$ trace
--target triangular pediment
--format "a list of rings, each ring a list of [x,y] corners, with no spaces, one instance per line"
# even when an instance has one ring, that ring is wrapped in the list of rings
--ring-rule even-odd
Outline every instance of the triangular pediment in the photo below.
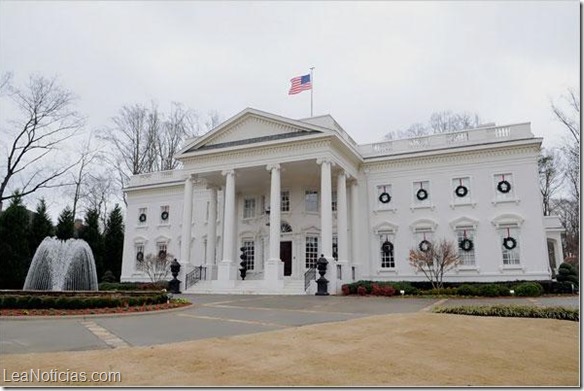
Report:
[[[302,122],[248,108],[230,119],[221,124],[203,136],[191,141],[178,155],[182,154],[205,150],[227,148],[236,146],[267,142],[285,139],[291,139],[318,134],[328,133],[331,131],[317,125]]]

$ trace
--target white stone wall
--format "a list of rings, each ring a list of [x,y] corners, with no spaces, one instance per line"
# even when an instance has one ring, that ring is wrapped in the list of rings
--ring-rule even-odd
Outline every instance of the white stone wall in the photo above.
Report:
[[[449,274],[449,281],[482,281],[528,279],[548,279],[550,273],[548,264],[540,194],[537,179],[537,151],[521,149],[503,154],[491,153],[457,156],[453,154],[449,158],[424,161],[414,161],[370,168],[359,180],[367,184],[367,205],[363,204],[362,214],[367,217],[367,223],[362,226],[362,242],[368,244],[364,250],[369,260],[367,267],[362,270],[361,278],[396,280],[424,279],[423,274],[415,272],[408,262],[409,249],[418,245],[411,227],[416,221],[427,219],[436,222],[436,228],[432,235],[436,239],[440,238],[457,239],[450,223],[463,218],[476,222],[475,256],[477,269],[458,270]],[[507,214],[518,215],[523,221],[520,228],[519,246],[520,250],[520,268],[508,268],[503,265],[499,233],[493,222],[494,218]],[[373,233],[375,227],[395,226],[395,250],[396,268],[383,270],[380,266],[379,239]],[[493,175],[510,172],[513,176],[513,189],[516,201],[496,203],[496,188]],[[453,178],[470,176],[471,205],[454,205]],[[414,208],[413,181],[429,181],[430,208]],[[392,197],[390,210],[382,210],[378,206],[376,185],[392,184]]]

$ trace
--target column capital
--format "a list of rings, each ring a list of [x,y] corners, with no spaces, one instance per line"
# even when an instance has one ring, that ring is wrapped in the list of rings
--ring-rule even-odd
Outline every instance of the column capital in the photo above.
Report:
[[[275,169],[276,170],[280,171],[281,169],[281,167],[279,163],[276,163],[272,164],[268,164],[266,167],[267,171],[271,171],[270,172]]]
[[[230,175],[231,176],[235,175],[235,170],[233,169],[227,169],[229,170],[225,170],[221,171],[221,175],[226,176]]]
[[[327,157],[321,157],[316,159],[316,163],[319,165],[326,164],[330,164],[332,168],[333,165],[334,166],[335,163],[334,162],[331,158]]]

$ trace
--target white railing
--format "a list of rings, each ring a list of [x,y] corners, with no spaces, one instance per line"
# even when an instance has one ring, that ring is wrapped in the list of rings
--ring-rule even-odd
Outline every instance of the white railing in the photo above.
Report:
[[[362,145],[358,147],[360,152],[364,157],[369,157],[379,155],[437,149],[457,145],[470,145],[508,140],[530,138],[534,137],[530,129],[530,123],[521,123],[512,125],[493,127],[487,127],[465,130],[457,132],[437,134],[433,135],[404,139]]]
[[[135,175],[131,177],[129,182],[128,187],[140,186],[140,185],[164,183],[177,181],[181,181],[186,179],[186,174],[182,170],[178,169],[179,170],[173,170],[154,172]]]

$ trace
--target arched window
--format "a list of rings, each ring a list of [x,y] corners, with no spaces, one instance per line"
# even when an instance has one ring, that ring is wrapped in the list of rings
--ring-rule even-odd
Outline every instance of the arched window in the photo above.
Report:
[[[284,222],[281,223],[281,232],[283,233],[287,233],[292,232],[292,228],[290,224],[284,221]]]

